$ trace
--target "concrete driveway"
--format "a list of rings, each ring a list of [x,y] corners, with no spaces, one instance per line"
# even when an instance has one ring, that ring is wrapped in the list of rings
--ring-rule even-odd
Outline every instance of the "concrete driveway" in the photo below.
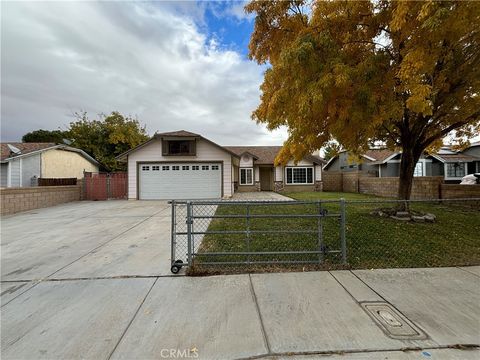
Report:
[[[2,218],[1,260],[1,281],[25,280],[64,279],[134,276],[155,276],[169,274],[170,234],[170,205],[163,201],[113,201],[91,202],[84,201],[42,209],[38,209]]]
[[[112,358],[135,359],[181,358],[222,359],[259,358],[302,359],[324,358],[333,359],[477,359],[480,355],[480,267],[425,269],[405,269],[238,275],[203,277],[171,276],[169,271],[170,209],[166,202],[111,201],[107,202],[78,202],[2,218],[1,239],[1,351],[2,359],[108,359]]]

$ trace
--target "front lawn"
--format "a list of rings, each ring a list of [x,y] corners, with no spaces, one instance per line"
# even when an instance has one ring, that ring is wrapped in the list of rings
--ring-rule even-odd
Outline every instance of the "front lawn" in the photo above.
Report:
[[[416,203],[411,204],[412,210],[433,213],[438,218],[436,223],[424,223],[402,222],[388,218],[383,218],[369,214],[374,210],[393,205],[380,203],[383,199],[360,194],[317,192],[287,193],[293,199],[304,201],[314,201],[337,200],[342,197],[346,199],[346,231],[348,267],[358,269],[375,268],[452,266],[480,264],[480,211],[456,204]],[[235,270],[279,269],[281,261],[310,262],[306,267],[321,268],[342,268],[340,254],[335,251],[340,249],[339,219],[332,217],[323,218],[320,225],[317,218],[252,218],[247,225],[246,218],[214,218],[207,231],[244,230],[248,228],[252,231],[284,231],[288,233],[250,233],[249,237],[245,233],[227,234],[207,234],[203,240],[195,260],[196,267],[206,262],[265,262],[260,266],[235,265]],[[252,215],[273,214],[313,214],[319,212],[319,205],[331,215],[339,213],[339,202],[318,204],[253,205],[247,210],[244,205],[221,205],[217,208],[216,215],[244,215],[248,210]],[[206,255],[213,252],[229,253],[235,252],[317,251],[323,249],[323,254],[306,254],[282,255],[278,254],[246,255]],[[349,200],[373,200],[378,202],[372,204],[348,203]],[[320,244],[316,231],[321,224],[324,244]],[[211,268],[217,271],[220,267],[202,266],[202,270]],[[303,233],[293,233],[298,230],[307,232]]]

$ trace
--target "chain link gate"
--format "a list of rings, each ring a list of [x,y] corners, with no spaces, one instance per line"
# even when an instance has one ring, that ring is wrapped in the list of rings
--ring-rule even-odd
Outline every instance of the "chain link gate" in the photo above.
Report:
[[[347,261],[345,230],[345,200],[335,201],[171,201],[171,272],[175,274],[183,267],[212,268],[216,270],[235,267],[240,270],[255,266],[279,266],[293,264],[316,264],[333,263],[345,265]]]

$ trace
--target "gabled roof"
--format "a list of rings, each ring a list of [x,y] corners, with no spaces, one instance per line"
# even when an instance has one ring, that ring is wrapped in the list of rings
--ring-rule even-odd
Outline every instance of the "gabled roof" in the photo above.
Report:
[[[239,157],[237,154],[218,144],[198,134],[197,134],[183,130],[168,132],[159,133],[155,133],[153,137],[141,144],[117,156],[116,159],[119,161],[125,161],[127,155],[145,146],[156,139],[160,139],[164,137],[193,137],[202,139],[211,144],[229,153],[235,157]]]
[[[49,143],[13,143],[10,142],[6,143],[1,143],[1,162],[7,162],[13,159],[21,158],[45,151],[56,149],[61,150],[74,152],[78,153],[85,158],[91,162],[95,164],[100,166],[101,164],[96,160],[84,151],[80,149],[61,144]],[[19,149],[21,153],[19,154],[11,154],[8,144],[12,145]],[[6,154],[6,157],[3,155]]]
[[[56,145],[55,143],[48,143],[44,142],[30,143],[8,142],[0,143],[0,162],[15,155],[9,150],[8,144],[12,145],[20,150],[22,155],[30,153],[36,151],[52,147]]]
[[[275,159],[277,155],[282,148],[282,146],[225,146],[225,148],[235,153],[239,156],[243,155],[244,153],[248,153],[257,158],[256,159],[255,164],[260,165],[269,165],[274,164]],[[317,164],[322,164],[326,162],[322,159],[313,155],[307,155],[303,158]]]
[[[394,151],[386,149],[370,149],[363,155],[365,155],[375,160],[371,160],[371,161],[380,162],[385,162],[392,158],[393,157],[399,154],[399,152]]]
[[[276,156],[282,147],[280,146],[223,146],[227,149],[235,153],[239,156],[243,155],[244,153],[248,153],[257,158],[255,162],[257,164],[273,164]]]
[[[153,136],[160,137],[168,136],[173,137],[202,137],[198,134],[197,134],[183,130],[179,130],[179,131],[168,132],[160,133],[155,133],[155,135]]]
[[[370,161],[369,165],[370,164],[380,164],[386,162],[400,153],[391,150],[385,149],[369,149],[365,154],[361,154],[360,156]],[[326,170],[337,157],[338,159],[338,154],[329,159],[329,160],[324,167]],[[347,152],[346,150],[343,150],[338,153],[342,153]]]
[[[453,162],[467,162],[480,161],[480,158],[473,156],[461,153],[457,153],[455,154],[432,154],[428,155],[444,163]]]

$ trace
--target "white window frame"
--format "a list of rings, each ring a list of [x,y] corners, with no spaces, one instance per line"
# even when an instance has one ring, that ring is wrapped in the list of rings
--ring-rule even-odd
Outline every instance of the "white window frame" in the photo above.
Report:
[[[287,185],[310,185],[314,184],[315,180],[315,170],[314,166],[287,166],[289,167],[285,167],[284,177],[286,186]],[[312,182],[303,182],[305,183],[294,182],[293,169],[305,169],[306,173],[305,179],[308,180],[307,169],[312,169]],[[288,169],[292,169],[292,182],[288,182],[288,178],[287,173]]]
[[[458,162],[464,164],[464,175],[456,177],[452,177],[448,176],[448,164],[456,164],[451,162],[450,163],[446,162],[444,164],[444,176],[445,180],[457,180],[461,179],[466,175],[468,174],[468,162]]]
[[[254,171],[253,167],[245,167],[243,168],[239,168],[239,185],[253,185],[254,183]],[[247,171],[245,172],[251,171],[251,182],[248,182],[248,178],[247,174],[246,172],[245,178],[245,179],[247,182],[243,183],[242,182],[242,174],[241,176],[242,170],[243,170]]]

